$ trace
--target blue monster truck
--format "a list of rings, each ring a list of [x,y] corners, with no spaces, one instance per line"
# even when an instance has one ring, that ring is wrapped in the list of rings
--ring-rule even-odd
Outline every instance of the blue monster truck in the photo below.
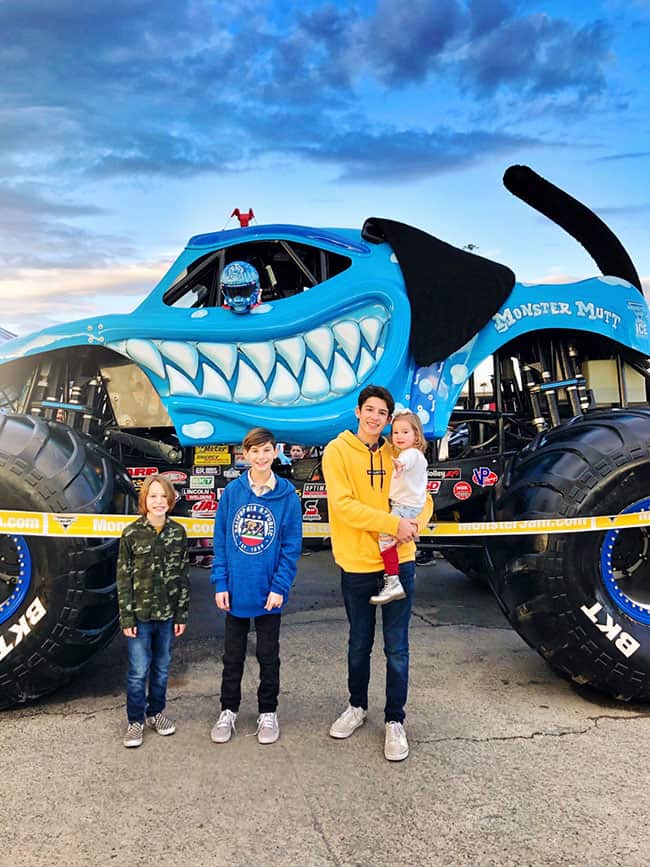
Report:
[[[518,284],[509,268],[453,247],[414,228],[385,219],[368,219],[361,231],[268,225],[195,236],[146,300],[130,315],[97,317],[47,329],[0,345],[0,509],[57,512],[125,513],[132,509],[133,484],[151,472],[162,471],[177,485],[181,513],[200,514],[214,509],[220,487],[239,472],[236,446],[251,425],[269,426],[281,441],[321,445],[352,423],[357,393],[366,383],[380,383],[420,416],[428,439],[429,481],[438,519],[462,521],[609,514],[647,509],[650,502],[650,414],[648,410],[648,310],[637,273],[620,243],[592,212],[524,166],[512,166],[503,179],[509,189],[568,230],[590,251],[604,276],[564,285]],[[486,545],[434,537],[430,543],[463,572],[486,575],[510,623],[560,674],[623,699],[650,700],[650,540],[646,528],[575,534],[496,537]],[[52,691],[111,639],[117,628],[114,571],[117,540],[25,537],[7,527],[0,537],[0,707],[22,702]],[[221,290],[223,269],[235,261],[253,266],[261,278],[261,300],[246,317],[224,306]],[[288,468],[303,496],[305,520],[327,520],[327,503],[317,457]]]

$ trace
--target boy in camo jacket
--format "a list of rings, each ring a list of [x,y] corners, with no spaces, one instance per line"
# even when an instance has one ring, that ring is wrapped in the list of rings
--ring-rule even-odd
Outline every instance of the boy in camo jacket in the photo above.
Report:
[[[120,542],[117,569],[117,582],[120,625],[127,640],[129,666],[127,680],[127,706],[128,726],[123,742],[125,747],[138,747],[143,742],[144,723],[162,736],[175,733],[175,723],[164,714],[172,642],[186,630],[189,602],[189,568],[186,533],[183,526],[169,518],[167,513],[175,503],[174,489],[167,479],[159,475],[148,476],[139,493],[139,518],[123,530]]]

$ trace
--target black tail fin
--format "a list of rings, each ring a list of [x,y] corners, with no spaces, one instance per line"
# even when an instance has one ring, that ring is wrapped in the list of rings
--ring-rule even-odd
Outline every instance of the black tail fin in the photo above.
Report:
[[[603,274],[622,278],[636,286],[642,292],[641,282],[637,272],[627,252],[619,240],[603,221],[584,205],[559,188],[540,176],[527,166],[513,165],[506,170],[503,179],[504,184],[509,191],[543,214],[562,228],[579,242],[594,260]]]

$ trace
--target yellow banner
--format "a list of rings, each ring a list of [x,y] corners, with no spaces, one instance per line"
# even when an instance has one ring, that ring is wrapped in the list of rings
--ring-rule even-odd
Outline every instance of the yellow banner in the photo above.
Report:
[[[499,536],[585,532],[650,526],[650,510],[616,515],[569,518],[553,518],[534,520],[459,523],[445,522],[432,525],[421,533],[421,537]],[[42,536],[60,538],[102,538],[119,537],[125,527],[137,519],[138,515],[63,514],[5,510],[0,510],[0,534],[13,534],[27,536]],[[214,518],[190,518],[173,516],[175,520],[182,524],[190,538],[203,538],[213,536]],[[306,522],[302,525],[305,538],[321,538],[330,536],[330,524]]]

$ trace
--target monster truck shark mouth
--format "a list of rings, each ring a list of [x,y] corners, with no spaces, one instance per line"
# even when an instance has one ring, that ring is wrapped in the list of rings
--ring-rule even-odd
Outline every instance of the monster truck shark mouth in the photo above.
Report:
[[[389,313],[383,305],[371,304],[295,336],[252,342],[240,341],[231,343],[198,341],[177,341],[130,339],[108,344],[111,348],[149,370],[167,384],[159,390],[173,397],[194,397],[240,404],[308,405],[337,398],[354,390],[374,371],[383,354]]]

